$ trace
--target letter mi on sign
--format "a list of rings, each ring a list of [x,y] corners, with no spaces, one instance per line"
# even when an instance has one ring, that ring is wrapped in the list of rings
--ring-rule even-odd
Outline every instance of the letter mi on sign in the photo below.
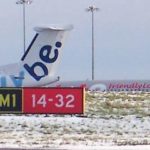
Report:
[[[0,113],[22,113],[22,89],[20,88],[0,88]]]

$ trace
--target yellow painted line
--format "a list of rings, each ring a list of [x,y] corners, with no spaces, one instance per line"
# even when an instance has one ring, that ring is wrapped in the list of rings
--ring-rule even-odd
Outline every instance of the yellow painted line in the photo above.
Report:
[[[85,92],[85,88],[83,88],[83,115],[85,111],[85,99],[86,93]]]
[[[22,88],[22,113],[24,113],[24,88]]]

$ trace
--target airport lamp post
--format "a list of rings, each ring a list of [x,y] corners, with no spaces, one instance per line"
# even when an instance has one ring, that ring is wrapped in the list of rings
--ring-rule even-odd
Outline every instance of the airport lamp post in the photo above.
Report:
[[[25,10],[25,5],[27,4],[31,4],[32,2],[32,0],[20,0],[15,3],[17,4],[22,4],[23,6],[23,42],[24,48],[24,52],[25,54],[26,46],[26,23]]]
[[[99,10],[100,9],[94,6],[89,6],[86,10],[86,11],[91,12],[92,16],[92,80],[96,79],[95,78],[94,73],[94,12]]]

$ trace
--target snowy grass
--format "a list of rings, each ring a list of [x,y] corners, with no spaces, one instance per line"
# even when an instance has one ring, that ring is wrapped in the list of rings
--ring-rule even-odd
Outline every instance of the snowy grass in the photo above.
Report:
[[[79,146],[79,150],[83,146],[93,147],[104,146],[118,146],[125,145],[123,146],[136,145],[150,145],[150,93],[137,93],[139,94],[131,93],[100,93],[86,92],[85,110],[85,114],[80,116],[76,115],[49,115],[46,118],[45,115],[0,115],[0,137],[2,137],[0,140],[0,146],[5,147],[40,148],[63,147],[71,146],[75,147]]]
[[[86,97],[86,107],[85,105],[86,110],[85,114],[89,116],[104,117],[110,115],[116,117],[116,116],[135,115],[139,117],[141,117],[150,116],[150,94],[146,93],[135,94],[133,93],[95,93],[87,92]]]

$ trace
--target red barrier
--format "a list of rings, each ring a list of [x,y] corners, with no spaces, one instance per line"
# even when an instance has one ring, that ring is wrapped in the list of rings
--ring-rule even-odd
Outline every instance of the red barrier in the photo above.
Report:
[[[28,113],[35,114],[33,113],[56,114],[82,114],[84,110],[84,92],[82,88],[50,88],[52,89],[46,88],[24,88],[23,92],[24,94],[23,111],[24,113]]]

